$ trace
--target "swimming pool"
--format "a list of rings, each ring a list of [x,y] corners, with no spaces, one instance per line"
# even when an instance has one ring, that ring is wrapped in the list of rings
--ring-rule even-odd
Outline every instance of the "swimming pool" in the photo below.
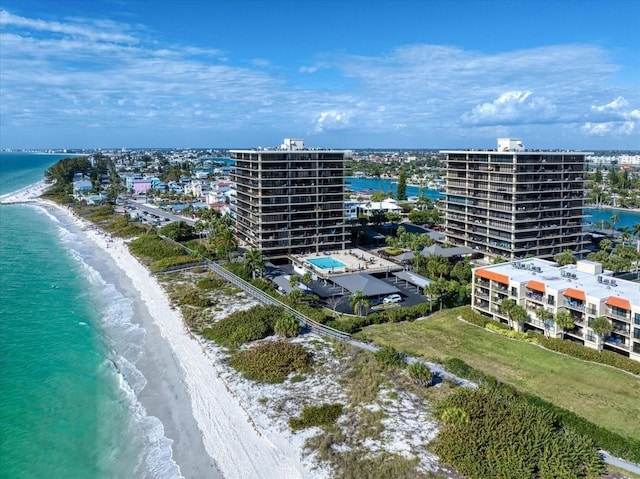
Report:
[[[331,257],[321,257],[317,258],[312,258],[305,260],[308,262],[321,269],[343,268],[347,268],[345,267],[349,266]]]

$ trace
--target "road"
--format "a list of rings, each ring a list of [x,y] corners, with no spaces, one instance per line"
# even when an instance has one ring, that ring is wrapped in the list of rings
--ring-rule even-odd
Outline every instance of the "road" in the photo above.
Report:
[[[133,209],[141,212],[145,212],[148,214],[152,214],[160,218],[166,219],[172,222],[179,221],[183,221],[192,227],[195,223],[195,220],[181,216],[169,213],[166,211],[156,207],[141,203],[136,202],[132,200],[125,202],[125,207],[129,207]],[[143,219],[144,215],[140,217]]]

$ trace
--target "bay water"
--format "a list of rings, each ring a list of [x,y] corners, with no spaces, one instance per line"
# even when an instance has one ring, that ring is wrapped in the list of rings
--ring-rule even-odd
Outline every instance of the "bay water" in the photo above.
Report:
[[[13,478],[178,478],[181,472],[171,458],[171,442],[164,437],[161,421],[148,415],[137,397],[147,381],[135,365],[144,345],[145,331],[133,322],[132,302],[115,286],[116,281],[97,266],[96,248],[90,244],[78,225],[64,216],[40,207],[25,205],[1,205],[0,210],[0,414],[0,477]],[[0,196],[42,180],[45,168],[66,156],[2,152],[0,156]]]

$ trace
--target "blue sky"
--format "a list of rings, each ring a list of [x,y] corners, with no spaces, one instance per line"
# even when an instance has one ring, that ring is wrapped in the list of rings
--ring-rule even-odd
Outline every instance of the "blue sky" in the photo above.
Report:
[[[240,147],[277,146],[287,137],[304,138],[306,146],[334,148],[493,148],[498,137],[521,137],[528,148],[594,149],[640,149],[640,0],[505,1],[247,0],[90,0],[0,0],[0,148]]]

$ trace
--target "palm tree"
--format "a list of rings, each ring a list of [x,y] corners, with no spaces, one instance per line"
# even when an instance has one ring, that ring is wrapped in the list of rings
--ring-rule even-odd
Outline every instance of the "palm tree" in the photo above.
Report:
[[[290,305],[295,307],[297,305],[301,304],[304,300],[305,295],[303,291],[298,288],[293,288],[287,295],[287,300]]]
[[[433,297],[437,297],[439,289],[436,283],[436,282],[430,280],[424,287],[423,291],[424,295],[428,297],[430,308],[430,313],[432,313],[432,307]]]
[[[610,217],[610,218],[612,225],[612,237],[614,234],[615,230],[615,226],[619,221],[619,216],[616,214],[615,214]]]
[[[277,319],[274,325],[274,331],[279,334],[285,337],[294,337],[298,335],[300,331],[300,324],[292,314],[287,314],[282,316]]]
[[[313,281],[311,273],[307,271],[307,272],[304,273],[301,279],[302,283],[306,286],[308,287],[311,283]]]
[[[357,315],[362,316],[362,310],[364,309],[365,313],[363,314],[366,315],[369,307],[370,307],[370,302],[367,296],[363,294],[359,289],[355,293],[350,296],[349,301],[351,306],[353,310]]]
[[[603,343],[603,339],[605,334],[609,334],[612,330],[612,324],[609,319],[603,316],[598,316],[591,321],[590,327],[598,336],[598,350],[602,350]]]
[[[216,248],[219,252],[225,256],[230,263],[231,260],[231,252],[237,249],[238,243],[237,239],[231,229],[227,227],[223,228],[220,228],[216,233],[214,237]]]
[[[513,299],[507,298],[502,300],[499,306],[500,311],[507,315],[509,319],[510,321],[511,319],[511,313],[513,309],[517,304],[517,302]]]
[[[575,255],[574,251],[569,249],[565,249],[560,253],[554,256],[554,261],[558,263],[561,267],[568,264],[575,264],[577,261],[574,255]]]
[[[510,314],[512,321],[516,326],[515,330],[520,331],[525,322],[528,317],[528,314],[525,308],[521,306],[516,304],[512,309]]]
[[[300,283],[300,277],[295,274],[291,274],[288,281],[292,289],[297,289],[297,288]]]
[[[633,228],[633,235],[639,238],[640,238],[640,223],[635,223],[632,228]]]
[[[599,246],[600,250],[603,251],[608,251],[612,249],[613,245],[612,241],[608,239],[604,239],[600,241]]]
[[[545,333],[547,336],[551,336],[549,330],[553,324],[554,316],[552,312],[548,310],[543,307],[538,307],[535,312],[538,319],[540,321],[543,323]]]
[[[555,317],[555,325],[561,329],[561,338],[564,339],[564,335],[566,330],[572,329],[574,327],[574,323],[573,316],[567,311],[563,309],[558,312]]]
[[[256,271],[260,277],[264,268],[264,260],[261,251],[257,249],[252,249],[245,253],[245,264],[251,273],[254,280],[256,277]]]

